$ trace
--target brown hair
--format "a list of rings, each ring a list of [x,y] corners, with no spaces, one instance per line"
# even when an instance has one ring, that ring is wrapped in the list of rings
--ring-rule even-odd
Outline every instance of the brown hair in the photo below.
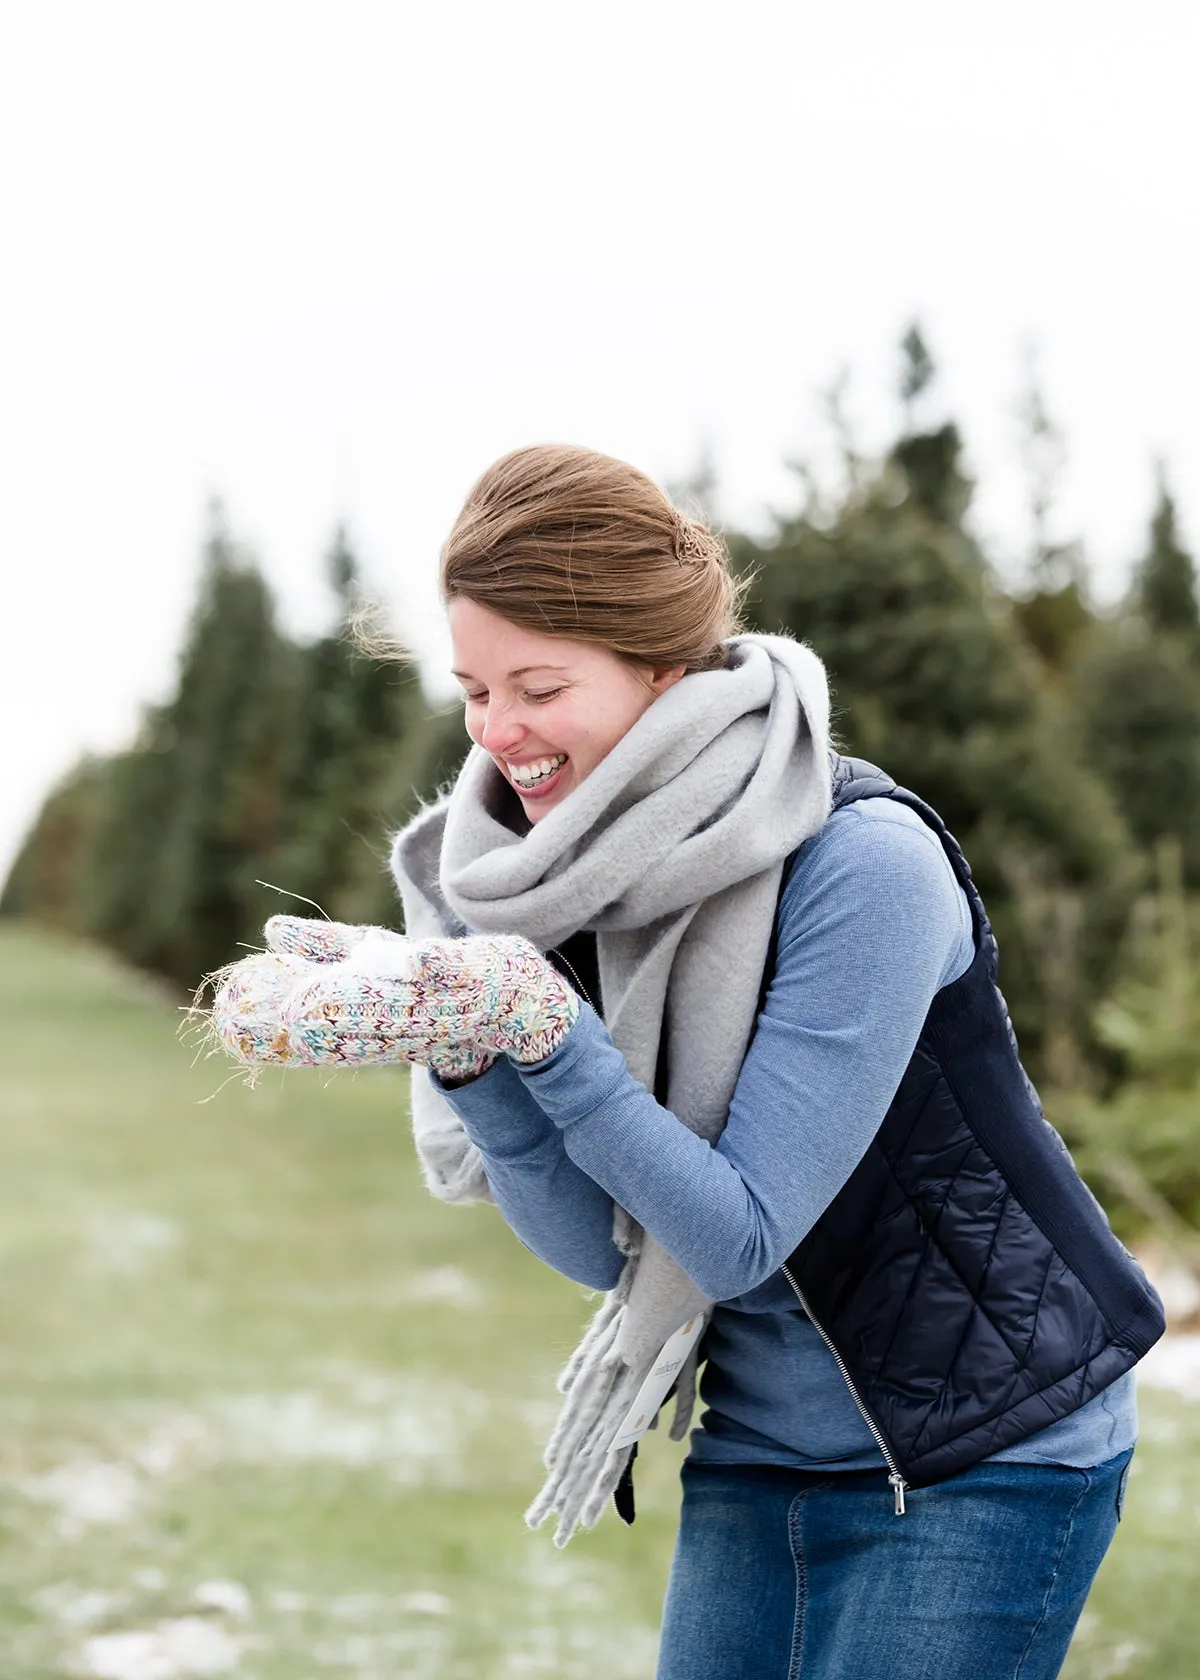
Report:
[[[682,514],[648,477],[622,460],[568,445],[536,445],[512,451],[489,467],[471,489],[441,552],[441,588],[446,603],[463,596],[526,629],[603,645],[631,663],[657,668],[684,665],[688,671],[716,669],[727,662],[723,639],[739,630],[740,585],[732,577],[723,543],[704,523]]]

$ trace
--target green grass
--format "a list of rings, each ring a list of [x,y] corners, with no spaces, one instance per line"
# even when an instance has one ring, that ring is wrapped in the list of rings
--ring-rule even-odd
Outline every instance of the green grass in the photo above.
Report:
[[[511,1675],[649,1680],[675,1516],[679,1449],[653,1436],[639,1463],[639,1522],[629,1531],[611,1516],[561,1554],[520,1517],[540,1481],[540,1445],[553,1413],[553,1379],[590,1309],[584,1294],[529,1257],[492,1210],[447,1210],[422,1191],[408,1136],[403,1076],[377,1071],[328,1083],[296,1073],[215,1092],[227,1070],[215,1059],[191,1067],[172,1002],[104,957],[8,926],[0,936],[0,1576],[0,1675],[6,1680],[92,1675],[124,1680],[225,1672],[243,1679],[490,1680]],[[1196,1558],[1200,1539],[1200,1408],[1148,1390],[1142,1397],[1146,1431],[1126,1514],[1067,1671],[1076,1680],[1121,1674],[1153,1680],[1194,1680],[1200,1637]]]

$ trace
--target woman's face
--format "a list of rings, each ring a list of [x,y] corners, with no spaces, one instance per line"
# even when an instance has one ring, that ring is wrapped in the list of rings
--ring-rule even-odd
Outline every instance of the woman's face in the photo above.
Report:
[[[528,819],[535,824],[594,769],[659,695],[684,674],[684,666],[658,671],[635,669],[605,647],[523,629],[469,599],[455,597],[448,610],[456,676],[466,696],[465,717],[468,736],[487,753],[518,794]]]

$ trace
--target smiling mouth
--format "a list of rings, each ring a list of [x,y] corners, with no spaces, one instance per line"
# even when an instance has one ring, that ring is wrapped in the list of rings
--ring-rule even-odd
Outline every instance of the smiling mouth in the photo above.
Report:
[[[568,761],[567,754],[557,754],[520,767],[506,765],[507,772],[512,783],[519,793],[528,794],[539,792],[556,780]]]

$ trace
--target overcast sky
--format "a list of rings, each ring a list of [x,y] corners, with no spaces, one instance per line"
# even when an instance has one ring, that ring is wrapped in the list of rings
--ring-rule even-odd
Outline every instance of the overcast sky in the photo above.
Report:
[[[846,365],[863,442],[877,445],[895,422],[896,339],[916,312],[944,369],[936,407],[960,419],[981,484],[975,521],[1001,563],[1016,564],[1029,537],[1014,421],[1024,344],[1039,343],[1045,392],[1069,440],[1058,528],[1085,537],[1103,587],[1113,593],[1143,540],[1156,454],[1167,457],[1189,536],[1200,538],[1199,10],[1193,0],[1011,0],[1003,9],[945,1],[626,0],[583,8],[562,0],[408,5],[404,0],[42,1],[6,11],[0,30],[0,693],[7,755],[0,787],[0,869],[49,782],[85,747],[112,747],[168,684],[194,581],[206,497],[216,491],[273,580],[289,625],[307,633],[324,622],[318,560],[339,517],[437,680],[436,549],[469,483],[496,454],[529,440],[573,440],[625,456],[660,478],[684,474],[707,438],[721,468],[725,517],[754,526],[792,494],[784,458],[820,449],[820,390]]]

